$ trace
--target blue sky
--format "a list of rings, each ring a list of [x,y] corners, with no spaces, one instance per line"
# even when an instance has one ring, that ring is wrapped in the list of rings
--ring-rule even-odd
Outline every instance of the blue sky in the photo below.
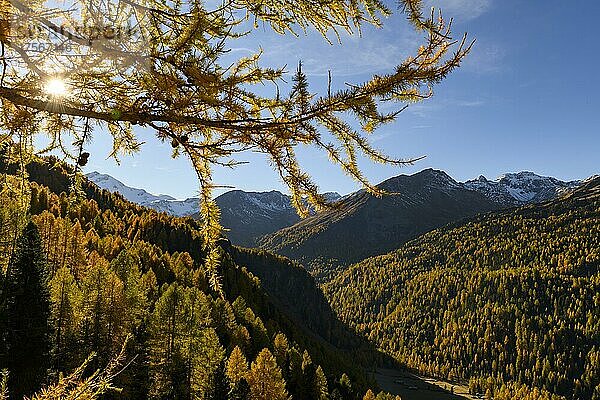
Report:
[[[430,0],[430,4],[443,6],[445,17],[455,17],[454,31],[457,36],[464,32],[477,39],[475,47],[463,66],[437,87],[433,98],[412,106],[393,124],[383,127],[373,135],[373,143],[388,154],[397,157],[428,156],[414,166],[399,169],[373,164],[365,160],[361,165],[367,176],[375,183],[395,175],[411,173],[430,167],[444,170],[459,181],[474,178],[482,174],[492,179],[503,173],[527,170],[564,179],[577,179],[600,173],[600,80],[597,70],[600,59],[596,28],[600,5],[597,0],[582,0],[571,3],[555,0],[540,1],[506,0]],[[264,63],[274,65],[287,65],[292,71],[301,58],[314,91],[324,88],[326,70],[332,70],[335,85],[364,81],[370,74],[387,72],[400,60],[415,49],[417,37],[397,11],[380,30],[366,29],[361,37],[344,38],[342,45],[329,45],[316,35],[283,37],[262,28],[256,35],[233,44],[233,55],[243,55],[261,46],[265,50]],[[107,135],[97,132],[91,148],[92,156],[85,172],[96,170],[111,175],[131,186],[144,188],[153,193],[165,193],[181,198],[193,196],[197,193],[197,181],[185,158],[170,160],[170,146],[153,140],[151,131],[140,131],[140,139],[147,142],[138,155],[121,159],[121,166],[107,159],[110,143]],[[249,152],[240,158],[251,163],[233,170],[216,170],[216,183],[246,190],[285,190],[263,156]],[[328,162],[325,156],[310,149],[300,149],[301,160],[324,191],[350,192],[357,189],[357,185]]]

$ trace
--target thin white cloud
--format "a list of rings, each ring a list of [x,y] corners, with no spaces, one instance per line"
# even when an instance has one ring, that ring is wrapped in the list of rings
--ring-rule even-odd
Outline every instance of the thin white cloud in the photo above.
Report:
[[[369,139],[371,143],[376,143],[398,134],[396,131],[389,130],[385,132],[378,132],[374,134],[367,139]]]
[[[497,73],[505,70],[506,66],[505,59],[507,55],[506,49],[497,43],[492,43],[482,40],[478,40],[470,53],[464,61],[463,68],[479,74],[488,74]]]
[[[462,100],[456,102],[456,105],[460,107],[479,107],[485,105],[485,102],[482,100]]]
[[[487,102],[483,99],[461,99],[445,97],[439,97],[433,96],[435,98],[415,104],[411,104],[406,111],[415,116],[420,118],[429,119],[431,115],[437,112],[441,109],[458,108],[473,108],[486,106]],[[418,129],[431,128],[429,124],[415,126],[414,129]]]
[[[442,10],[446,17],[454,17],[461,20],[469,20],[477,18],[489,11],[492,6],[492,0],[429,0],[425,3],[430,7],[434,7]]]
[[[326,76],[329,70],[335,76],[354,76],[364,74],[391,72],[394,67],[402,62],[416,46],[412,38],[402,38],[394,40],[380,31],[378,35],[372,35],[355,40],[347,40],[341,45],[328,45],[321,37],[308,36],[290,41],[279,38],[278,43],[274,43],[264,46],[265,50],[264,58],[279,64],[287,64],[290,69],[301,59],[305,73],[310,76]]]
[[[321,35],[311,30],[296,37],[289,35],[279,35],[267,29],[263,31],[255,31],[251,37],[244,38],[235,44],[236,48],[252,49],[261,47],[264,51],[262,59],[264,65],[279,67],[287,64],[287,69],[293,71],[301,59],[305,73],[310,76],[326,76],[329,70],[335,76],[339,77],[378,74],[390,72],[408,56],[416,51],[419,45],[424,39],[410,27],[402,13],[398,12],[384,21],[383,29],[379,29],[365,25],[362,36],[341,33],[341,44],[332,39],[333,44],[329,44]]]

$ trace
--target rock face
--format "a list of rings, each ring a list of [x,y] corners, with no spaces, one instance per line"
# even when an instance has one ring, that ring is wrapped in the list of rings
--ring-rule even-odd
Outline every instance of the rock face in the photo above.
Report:
[[[291,203],[290,197],[278,191],[262,192],[247,192],[239,190],[234,190],[218,196],[215,200],[221,211],[221,217],[223,226],[228,229],[227,236],[234,244],[250,247],[256,247],[258,238],[299,222],[300,218]],[[324,193],[326,199],[331,202],[337,201],[342,197],[337,193]]]
[[[294,224],[300,219],[290,202],[289,197],[277,191],[265,192],[246,192],[239,190],[234,190],[217,197],[216,201],[221,211],[223,226],[228,229],[227,236],[233,243],[245,246],[254,246],[256,238]]]

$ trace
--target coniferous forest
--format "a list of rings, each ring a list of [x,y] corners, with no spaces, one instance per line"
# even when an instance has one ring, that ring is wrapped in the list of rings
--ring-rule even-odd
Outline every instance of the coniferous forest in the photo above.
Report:
[[[368,259],[354,265],[325,286],[325,290],[339,316],[407,367],[420,373],[453,381],[469,382],[470,392],[485,394],[486,398],[505,399],[600,399],[600,179],[596,177],[575,192],[559,200],[487,215],[432,231],[388,254]]]
[[[596,28],[600,2],[507,2],[496,0],[0,0],[0,400],[600,400],[600,178],[598,174],[599,124],[597,67],[600,63]]]
[[[2,200],[2,332],[0,352],[1,369],[9,372],[3,380],[11,399],[38,392],[39,398],[60,398],[56,393],[101,392],[110,387],[120,388],[105,395],[111,398],[197,399],[353,399],[361,397],[371,384],[355,360],[360,353],[365,363],[373,355],[368,345],[338,322],[312,279],[303,269],[280,257],[249,249],[235,248],[223,241],[222,295],[211,289],[202,262],[204,256],[197,222],[191,219],[177,219],[134,205],[87,182],[83,183],[84,196],[69,193],[69,168],[54,160],[29,164],[30,217],[25,226],[15,215],[10,197]],[[292,305],[288,291],[283,295],[265,287],[255,273],[268,275],[267,286],[278,287],[272,280],[277,276],[297,287],[296,297],[307,296],[310,302]],[[39,390],[51,384],[49,394],[45,397]],[[6,184],[16,179],[15,175],[4,174]]]
[[[70,167],[52,158],[28,164],[28,219],[17,213],[18,201],[3,192],[1,237],[2,265],[1,359],[3,389],[11,399],[37,393],[38,398],[67,398],[74,393],[104,393],[105,398],[308,399],[374,399],[376,384],[364,371],[383,365],[401,367],[418,374],[469,385],[470,393],[496,399],[598,399],[600,395],[600,280],[600,181],[597,177],[559,199],[536,205],[489,213],[437,229],[401,246],[397,251],[355,264],[323,286],[326,298],[302,266],[266,251],[236,247],[223,238],[220,245],[224,261],[220,293],[210,285],[210,272],[203,269],[202,237],[196,219],[176,218],[140,207],[83,180],[80,193],[72,191]],[[17,165],[5,164],[4,185],[18,184]],[[382,392],[377,399],[395,398]]]

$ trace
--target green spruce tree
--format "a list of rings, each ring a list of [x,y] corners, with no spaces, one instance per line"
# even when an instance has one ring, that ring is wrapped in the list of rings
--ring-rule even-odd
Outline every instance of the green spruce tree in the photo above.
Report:
[[[21,398],[25,395],[30,395],[44,383],[49,365],[50,331],[49,321],[50,311],[50,301],[47,282],[46,262],[37,226],[31,221],[23,231],[18,241],[12,258],[9,264],[6,276],[6,357],[1,368],[6,368],[10,371],[9,380],[9,387],[11,395],[15,398]]]

